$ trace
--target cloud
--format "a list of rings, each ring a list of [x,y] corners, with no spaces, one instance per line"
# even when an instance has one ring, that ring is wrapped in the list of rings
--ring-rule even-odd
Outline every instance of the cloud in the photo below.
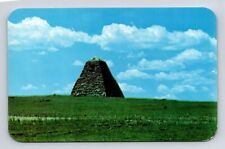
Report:
[[[77,31],[59,26],[52,26],[45,20],[38,17],[28,17],[26,18],[20,22],[16,23],[8,22],[8,37],[9,41],[10,49],[15,51],[30,50],[39,50],[56,51],[61,47],[68,47],[72,46],[75,42],[85,42],[89,43],[91,39],[88,34],[83,32]]]
[[[197,78],[201,78],[203,75],[204,71],[202,70],[194,70],[192,71],[187,71],[171,72],[159,72],[155,74],[154,73],[154,78],[158,80],[181,80],[188,79]]]
[[[101,48],[105,50],[128,49],[151,49],[174,50],[178,50],[204,46],[210,49],[215,49],[216,43],[216,39],[210,36],[206,33],[201,30],[195,30],[189,29],[186,31],[175,31],[171,32],[167,30],[164,26],[155,25],[145,28],[138,28],[135,26],[131,26],[123,24],[118,24],[112,23],[114,24],[104,26],[100,35],[93,35],[93,43],[97,43]]]
[[[151,77],[149,74],[142,72],[137,69],[130,69],[128,70],[124,71],[126,72],[120,72],[117,76],[118,79],[125,80],[129,79],[136,78],[146,79]]]
[[[176,84],[171,87],[169,87],[163,84],[159,84],[157,88],[157,90],[158,92],[164,94],[159,98],[173,98],[173,99],[177,98],[177,94],[183,93],[186,92],[194,92],[198,91],[195,89],[197,88],[191,85],[185,84]]]
[[[28,85],[23,85],[21,88],[21,90],[27,91],[32,90],[37,90],[39,88],[37,87],[32,84],[26,84]]]
[[[187,84],[177,84],[173,86],[171,90],[171,92],[176,93],[180,93],[189,91],[192,92],[196,92],[196,88],[194,86]]]
[[[109,60],[106,60],[106,62],[109,67],[113,67],[114,65],[113,61]]]
[[[72,90],[74,84],[73,83],[69,83],[65,85],[61,88],[57,89],[52,92],[54,94],[70,94]]]
[[[70,93],[72,90],[74,83],[69,83],[65,85],[62,89],[64,93]]]
[[[59,50],[60,49],[53,47],[51,47],[46,50],[50,52],[55,52]]]
[[[141,70],[165,70],[163,71],[169,70],[169,71],[174,68],[185,68],[185,63],[190,62],[190,63],[194,61],[199,60],[203,58],[203,53],[195,49],[188,49],[183,51],[174,57],[170,58],[171,59],[161,60],[154,60],[150,61],[144,58],[141,59],[138,63],[136,67],[140,69]]]
[[[178,99],[176,98],[178,97],[173,94],[166,94],[161,96],[156,96],[153,98],[162,99]]]
[[[83,66],[85,64],[83,62],[79,60],[75,60],[72,65],[75,66]]]
[[[201,54],[203,53],[195,49],[188,49],[184,51],[179,54],[175,57],[173,58],[176,62],[180,62],[189,61],[196,60],[200,59],[203,54]]]
[[[136,93],[141,93],[145,91],[142,87],[139,87],[135,85],[131,85],[126,83],[118,83],[120,87],[123,92]]]
[[[132,52],[128,53],[127,58],[137,58],[144,57],[146,55],[143,51],[139,51],[138,53],[134,51],[135,52],[130,51]]]
[[[199,69],[199,70],[188,71],[174,72],[160,72],[153,75],[153,79],[154,78],[162,83],[157,86],[157,91],[165,96],[168,95],[176,97],[179,95],[177,94],[186,93],[191,93],[195,94],[198,93],[205,94],[209,93],[210,89],[212,91],[215,89],[216,85],[216,75],[210,71],[208,72],[204,70]],[[169,84],[168,85],[168,86],[164,84],[162,84],[163,83]],[[172,81],[172,85],[171,82],[168,81]]]
[[[133,25],[133,26],[122,24],[118,24],[114,23],[109,25],[105,25],[102,29],[100,34],[91,35],[88,33],[67,28],[60,26],[52,26],[45,20],[39,17],[28,17],[21,21],[16,23],[8,22],[8,37],[9,41],[10,49],[15,51],[30,50],[39,50],[56,51],[61,48],[71,47],[74,44],[79,42],[84,43],[91,44],[95,44],[100,46],[102,50],[112,50],[116,51],[148,49],[157,50],[182,50],[186,49],[195,48],[202,50],[212,50],[216,49],[216,39],[210,36],[206,33],[201,30],[197,30],[189,29],[186,31],[168,31],[165,26],[155,25],[144,28],[139,28]],[[132,53],[130,56],[132,57]]]
[[[157,87],[157,91],[161,93],[167,93],[169,90],[170,89],[166,86],[167,85],[161,84]]]
[[[36,53],[39,55],[46,55],[47,54],[46,51],[41,51]]]
[[[154,77],[156,80],[163,81],[174,81],[172,82],[178,81],[182,84],[186,84],[190,85],[195,86],[195,88],[203,87],[208,86],[215,86],[216,82],[216,74],[213,72],[209,72],[202,70],[192,70],[194,71],[189,71],[171,72],[160,72],[155,74]]]

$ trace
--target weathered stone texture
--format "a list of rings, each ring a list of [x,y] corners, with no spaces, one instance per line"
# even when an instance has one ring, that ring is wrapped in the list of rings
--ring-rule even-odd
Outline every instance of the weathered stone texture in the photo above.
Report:
[[[76,82],[71,93],[72,96],[97,96],[116,97],[124,97],[122,92],[119,87],[119,86],[116,81],[113,77],[106,63],[106,62],[96,58],[94,58],[89,61],[87,61],[80,76]]]

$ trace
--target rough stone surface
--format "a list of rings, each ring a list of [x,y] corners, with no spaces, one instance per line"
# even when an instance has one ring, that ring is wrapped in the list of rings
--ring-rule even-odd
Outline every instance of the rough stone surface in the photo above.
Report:
[[[124,96],[119,86],[116,81],[113,77],[106,63],[102,60],[98,58],[94,58],[88,61],[87,61],[80,76],[76,82],[72,90],[71,95],[74,96],[96,96],[115,97],[124,97]]]

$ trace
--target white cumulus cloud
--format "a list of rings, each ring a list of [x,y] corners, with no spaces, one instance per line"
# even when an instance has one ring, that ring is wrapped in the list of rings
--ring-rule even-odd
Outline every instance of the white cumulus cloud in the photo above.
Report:
[[[8,36],[10,48],[12,50],[20,51],[23,50],[39,50],[56,51],[61,47],[68,47],[72,46],[75,42],[85,42],[90,43],[91,39],[88,34],[83,32],[77,31],[59,26],[52,26],[45,20],[38,17],[30,17],[26,18],[20,22],[16,23],[8,22]]]
[[[177,84],[173,86],[171,90],[171,92],[176,93],[180,93],[190,91],[191,92],[195,92],[196,90],[197,89],[193,86],[188,84]]]
[[[201,30],[197,30],[189,29],[186,31],[175,31],[171,32],[167,30],[164,26],[156,25],[151,26],[146,28],[139,28],[135,26],[131,26],[123,24],[118,24],[112,23],[114,24],[104,26],[100,35],[93,35],[93,43],[96,43],[101,46],[101,48],[105,50],[128,49],[152,49],[173,50],[177,50],[200,47],[204,45],[210,49],[214,49],[216,46],[216,39],[210,36],[206,33]]]
[[[139,61],[137,65],[137,69],[138,68],[142,70],[171,70],[173,68],[185,68],[185,64],[183,63],[189,62],[193,62],[193,61],[201,59],[203,55],[202,52],[199,51],[195,49],[188,49],[180,53],[174,57],[170,58],[171,59],[161,60],[148,60],[144,58]]]
[[[146,79],[152,77],[150,75],[137,69],[128,69],[130,70],[126,70],[125,72],[120,72],[117,76],[117,78],[123,80],[135,78],[139,78]]]
[[[113,67],[114,65],[113,61],[111,60],[106,60],[106,62],[109,67]]]
[[[83,66],[85,64],[83,62],[79,60],[75,60],[72,65],[75,66]]]
[[[47,54],[46,51],[41,51],[36,53],[39,55],[46,55]]]
[[[194,70],[192,71],[186,71],[170,72],[159,72],[155,74],[154,73],[154,78],[160,80],[181,80],[188,79],[199,78],[203,77],[203,75],[204,71],[202,70]]]
[[[32,84],[25,84],[27,85],[23,85],[21,88],[21,90],[25,90],[26,91],[30,90],[34,90],[38,89],[38,87]]]
[[[142,87],[138,87],[138,86],[125,83],[119,83],[119,85],[121,89],[123,92],[136,93],[141,93],[145,91]]]
[[[195,48],[202,50],[212,50],[216,49],[216,39],[210,36],[206,33],[201,30],[197,30],[189,29],[185,31],[168,31],[165,26],[155,25],[144,28],[139,28],[133,25],[119,24],[113,23],[109,25],[105,25],[102,29],[101,34],[90,35],[89,33],[78,31],[68,28],[60,26],[54,26],[50,25],[47,21],[39,17],[28,17],[20,22],[13,23],[9,21],[8,24],[8,35],[10,49],[15,51],[28,50],[39,50],[56,51],[62,48],[71,46],[75,43],[79,42],[91,44],[95,44],[100,46],[102,50],[117,50],[121,51],[126,50],[144,49],[175,50],[182,50],[186,49]]]
[[[170,87],[166,86],[168,85],[163,84],[159,84],[157,88],[157,91],[163,95],[159,98],[175,98],[173,99],[177,98],[177,94],[187,92],[195,92],[197,91],[195,86],[194,86],[187,84],[177,84],[173,85]]]
[[[52,93],[55,94],[70,94],[72,90],[74,84],[73,83],[69,83],[60,88],[53,91]]]
[[[157,91],[161,93],[166,93],[170,90],[169,89],[166,85],[162,84],[159,84],[158,88],[157,86]]]

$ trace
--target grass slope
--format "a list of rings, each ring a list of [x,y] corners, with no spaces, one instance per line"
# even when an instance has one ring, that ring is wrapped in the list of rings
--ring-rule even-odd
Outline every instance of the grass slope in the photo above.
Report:
[[[217,121],[216,119],[217,115],[216,110],[218,105],[214,102],[185,102],[164,100],[144,99],[130,99],[108,98],[84,97],[56,96],[32,96],[28,97],[9,97],[9,133],[15,140],[25,142],[74,141],[200,141],[209,139],[215,134]],[[30,117],[32,119],[24,119]],[[52,117],[48,119],[45,117]]]

